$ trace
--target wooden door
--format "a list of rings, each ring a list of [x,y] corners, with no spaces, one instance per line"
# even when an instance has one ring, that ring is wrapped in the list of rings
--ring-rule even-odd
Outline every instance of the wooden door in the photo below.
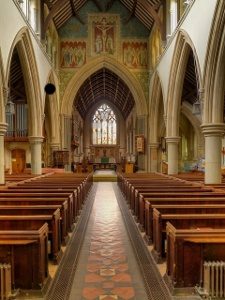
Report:
[[[12,173],[17,174],[23,173],[25,168],[26,160],[26,155],[25,150],[21,149],[16,149],[12,150]]]

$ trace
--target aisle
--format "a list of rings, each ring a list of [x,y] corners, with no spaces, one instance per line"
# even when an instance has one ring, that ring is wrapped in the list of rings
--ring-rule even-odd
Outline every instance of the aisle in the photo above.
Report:
[[[83,245],[81,251],[69,299],[71,300],[86,299],[90,300],[93,299],[139,299],[143,300],[148,299],[145,290],[138,266],[125,228],[120,210],[113,189],[113,183],[97,183],[97,188],[95,200],[88,224]]]

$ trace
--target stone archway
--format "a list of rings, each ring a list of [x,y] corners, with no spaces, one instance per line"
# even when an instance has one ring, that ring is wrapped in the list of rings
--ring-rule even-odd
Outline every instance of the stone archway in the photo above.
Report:
[[[61,113],[67,115],[71,115],[72,107],[74,100],[75,96],[80,88],[83,82],[91,75],[95,72],[102,68],[107,68],[113,72],[118,76],[126,83],[132,94],[134,98],[136,106],[137,115],[142,116],[142,115],[147,116],[147,109],[146,98],[143,90],[140,83],[134,76],[125,66],[113,59],[105,56],[100,57],[95,59],[88,63],[76,73],[70,81],[65,91],[62,101],[61,109]]]
[[[1,49],[0,50],[0,123],[5,123],[5,108],[6,100],[5,102],[6,96],[6,85],[5,80],[4,69],[2,60]]]
[[[31,40],[29,34],[28,30],[26,28],[22,28],[18,33],[15,38],[12,44],[8,59],[6,73],[6,82],[8,82],[10,73],[10,68],[13,51],[16,46],[18,51],[18,52],[21,63],[22,70],[24,78],[25,86],[27,97],[28,109],[29,113],[29,117],[32,122],[30,122],[29,135],[33,137],[42,137],[42,129],[43,109],[42,105],[40,87],[38,70],[37,67],[33,48]]]
[[[168,155],[168,174],[178,174],[178,145],[180,140],[179,131],[179,125],[182,93],[186,68],[190,51],[192,51],[195,63],[196,73],[196,79],[198,83],[198,94],[202,87],[202,80],[200,66],[194,45],[186,32],[180,31],[178,34],[178,36],[173,56],[172,67],[170,71],[170,77],[168,89],[166,116],[166,126],[167,138],[166,136]]]
[[[53,164],[53,151],[59,150],[60,148],[60,127],[59,110],[59,106],[57,90],[54,93],[45,95],[44,115],[43,126],[43,133],[44,139],[42,147],[42,161],[44,161],[45,166],[52,166]],[[48,76],[48,80],[47,84],[50,83],[54,85],[56,88],[58,85],[57,80],[54,75],[52,71]]]
[[[193,44],[186,32],[180,31],[178,35],[173,57],[172,68],[170,71],[170,77],[168,89],[168,93],[166,113],[167,121],[167,137],[179,137],[179,118],[181,102],[181,97],[183,84],[188,56],[191,50],[193,51],[196,67],[197,76],[198,84],[200,91],[202,88],[202,78],[201,74],[199,61]]]
[[[210,37],[211,38],[207,52],[206,57],[205,67],[204,74],[204,86],[205,90],[204,97],[204,107],[203,124],[211,124],[209,123],[219,124],[224,122],[223,118],[224,104],[225,77],[225,17],[224,13],[225,9],[225,1],[218,1],[215,16],[212,25]]]
[[[161,118],[160,113],[162,109],[164,112],[164,106],[162,86],[158,72],[155,72],[153,76],[151,88],[150,100],[149,107],[149,113],[148,136],[148,171],[155,172],[159,171],[160,167],[159,166],[160,157],[162,157],[162,148],[160,144],[159,137],[159,118]],[[162,104],[163,108],[161,106]]]
[[[222,137],[225,131],[224,116],[225,115],[224,108],[225,82],[225,17],[224,13],[225,9],[225,1],[218,1],[216,8],[214,17],[211,28],[210,41],[206,56],[204,75],[204,85],[205,89],[204,98],[204,109],[202,129],[205,139],[205,183],[221,183],[221,161]]]
[[[38,71],[33,47],[31,39],[27,28],[23,27],[17,34],[11,46],[7,64],[6,75],[6,82],[9,82],[10,74],[10,68],[14,50],[16,48],[21,65],[22,72],[23,76],[28,108],[28,119],[33,121],[28,123],[28,133],[30,145],[31,153],[31,170],[32,174],[42,174],[41,165],[41,147],[43,139],[42,132],[42,124],[44,115],[43,110],[40,88],[40,84]]]
[[[0,185],[5,183],[5,159],[4,152],[5,154],[4,143],[4,136],[7,128],[7,124],[5,118],[5,107],[6,89],[4,72],[2,60],[1,49],[0,50],[0,153],[1,151],[0,160]]]

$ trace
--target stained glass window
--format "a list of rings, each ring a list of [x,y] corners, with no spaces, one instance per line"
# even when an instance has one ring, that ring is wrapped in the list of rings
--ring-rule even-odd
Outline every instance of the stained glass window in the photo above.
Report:
[[[104,104],[98,108],[94,114],[93,119],[92,127],[93,133],[93,144],[116,144],[117,140],[117,130],[116,117],[113,111],[108,105]]]

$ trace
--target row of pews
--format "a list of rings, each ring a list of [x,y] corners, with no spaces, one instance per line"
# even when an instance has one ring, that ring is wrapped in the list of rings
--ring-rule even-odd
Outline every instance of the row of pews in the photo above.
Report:
[[[189,180],[184,176],[177,178],[161,174],[153,174],[149,173],[137,174],[121,174],[118,174],[118,184],[128,204],[138,223],[141,230],[145,232],[145,238],[148,244],[153,244],[152,254],[157,263],[166,262],[166,273],[165,277],[170,286],[173,290],[194,287],[197,285],[202,285],[204,281],[204,274],[203,267],[204,261],[225,261],[225,185],[214,187],[208,186]]]
[[[55,263],[59,262],[62,255],[61,246],[66,244],[68,240],[68,233],[72,231],[75,222],[92,185],[92,174],[55,173],[55,174],[32,178],[28,176],[25,181],[10,185],[0,190],[0,264],[10,264],[12,271],[12,289],[42,289],[49,278],[48,264],[50,259]]]

